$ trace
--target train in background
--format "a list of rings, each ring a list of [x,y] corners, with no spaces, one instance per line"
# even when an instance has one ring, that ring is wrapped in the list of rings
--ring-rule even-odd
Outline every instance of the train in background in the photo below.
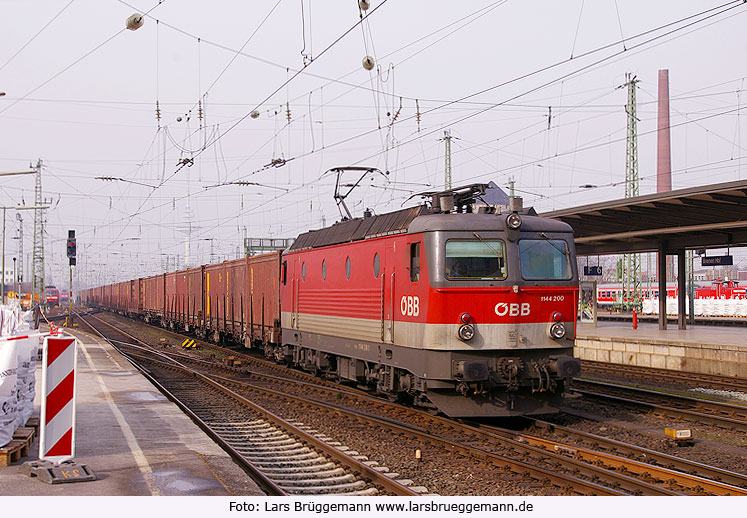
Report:
[[[709,284],[701,282],[695,283],[694,299],[747,299],[747,287],[738,285],[740,281],[715,279]],[[621,283],[597,284],[597,303],[598,307],[612,308],[621,305],[624,299],[623,287]],[[642,286],[639,295],[639,300],[651,300],[659,298],[659,289],[657,283],[650,286]],[[676,298],[678,291],[677,282],[667,282],[667,298]]]
[[[533,209],[524,209],[514,197],[509,211],[497,212],[490,206],[474,207],[488,186],[477,184],[428,195],[431,203],[386,214],[344,220],[329,227],[300,234],[286,251],[246,257],[80,291],[81,302],[222,342],[237,342],[249,347],[261,347],[267,357],[340,382],[345,382],[454,417],[507,416],[554,413],[571,378],[580,372],[580,360],[573,358],[578,298],[578,277],[572,228],[565,223],[538,217]]]
[[[60,293],[58,289],[54,286],[50,285],[45,287],[45,300],[48,307],[52,307],[57,306],[60,302]]]

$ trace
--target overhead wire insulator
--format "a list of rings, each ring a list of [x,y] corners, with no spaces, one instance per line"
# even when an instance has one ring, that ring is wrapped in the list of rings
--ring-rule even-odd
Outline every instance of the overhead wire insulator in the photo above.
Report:
[[[159,104],[159,102],[157,99],[156,103],[156,107],[155,111],[156,115],[156,118],[160,127],[161,116],[161,112]]]
[[[288,123],[290,123],[292,119],[291,115],[291,111],[289,105],[289,103],[286,103],[286,116]]]
[[[260,117],[260,112],[256,110],[254,110],[250,113],[250,117],[253,119],[256,119]]]
[[[416,104],[416,119],[418,128],[418,132],[420,132],[421,128],[420,129],[421,119],[421,113],[419,107],[419,100],[417,99],[415,100]]]
[[[134,13],[126,19],[126,28],[133,31],[136,30],[142,26],[144,22],[144,18],[142,14],[138,13]]]
[[[370,7],[370,1],[368,0],[358,0],[358,4],[361,11],[367,11]]]
[[[202,125],[203,115],[202,101],[201,98],[198,102],[198,118],[200,122],[200,125]]]
[[[362,65],[365,70],[369,71],[373,69],[375,65],[375,62],[372,56],[365,56],[362,61]]]

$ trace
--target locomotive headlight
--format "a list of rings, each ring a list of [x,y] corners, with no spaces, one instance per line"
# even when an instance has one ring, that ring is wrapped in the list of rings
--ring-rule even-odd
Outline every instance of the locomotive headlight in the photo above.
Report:
[[[522,221],[519,215],[515,213],[511,213],[506,219],[506,224],[509,228],[514,230],[518,229],[521,225]]]
[[[464,324],[459,327],[458,332],[458,336],[461,340],[465,341],[469,341],[473,338],[475,333],[474,326],[470,324]]]
[[[559,339],[563,338],[566,334],[566,330],[565,325],[561,322],[556,322],[550,326],[549,333],[551,337],[555,339]]]

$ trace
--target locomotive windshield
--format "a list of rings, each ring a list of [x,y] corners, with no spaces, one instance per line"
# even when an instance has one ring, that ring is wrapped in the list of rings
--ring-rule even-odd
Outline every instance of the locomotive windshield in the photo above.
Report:
[[[567,244],[564,240],[539,239],[521,239],[519,243],[520,260],[523,279],[531,280],[571,280],[572,272]]]
[[[446,267],[445,275],[449,279],[502,279],[506,277],[505,264],[505,254],[503,242],[498,240],[447,240],[445,249]]]

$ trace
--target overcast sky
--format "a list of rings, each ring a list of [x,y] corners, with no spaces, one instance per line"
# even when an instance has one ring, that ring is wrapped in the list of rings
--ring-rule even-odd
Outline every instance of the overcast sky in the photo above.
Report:
[[[452,131],[453,185],[492,181],[505,187],[513,177],[518,192],[540,212],[624,197],[626,116],[626,72],[638,77],[640,194],[655,192],[657,70],[669,68],[672,123],[672,165],[674,189],[741,179],[747,175],[743,134],[738,120],[743,117],[747,6],[739,2],[626,0],[415,2],[373,0],[362,24],[357,1],[270,0],[232,1],[0,0],[3,16],[0,38],[0,92],[0,171],[20,171],[42,158],[44,195],[54,201],[47,215],[47,280],[66,286],[65,240],[68,228],[77,230],[79,256],[89,282],[122,280],[185,265],[185,236],[191,234],[190,265],[236,256],[245,232],[250,237],[290,237],[341,218],[333,199],[335,177],[324,172],[339,165],[366,165],[389,173],[368,180],[347,199],[355,216],[368,207],[378,213],[401,208],[412,193],[444,186],[444,129]],[[3,205],[33,204],[33,176],[0,178]],[[15,213],[9,213],[6,262],[17,254]],[[25,255],[30,259],[33,216],[24,211]],[[148,13],[138,31],[125,30],[125,19],[135,12]],[[369,54],[376,63],[372,71],[365,70],[361,62]]]

